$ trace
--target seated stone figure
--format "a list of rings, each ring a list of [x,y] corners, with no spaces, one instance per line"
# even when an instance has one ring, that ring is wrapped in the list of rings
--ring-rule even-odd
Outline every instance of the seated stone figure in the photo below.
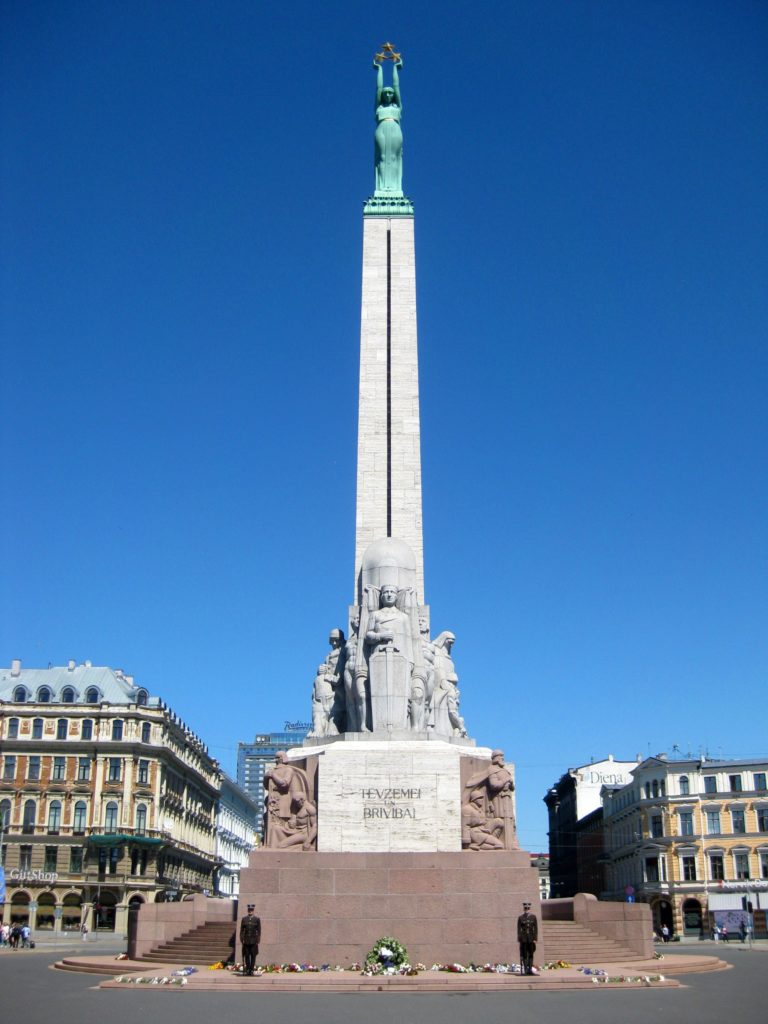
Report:
[[[278,752],[275,767],[265,772],[264,781],[266,789],[265,846],[272,849],[311,848],[316,838],[316,808],[311,799],[307,773],[301,768],[288,762],[285,752]]]
[[[462,846],[472,850],[497,850],[504,849],[504,843],[500,836],[503,831],[504,823],[501,819],[489,817],[486,812],[481,794],[475,793],[462,806]]]

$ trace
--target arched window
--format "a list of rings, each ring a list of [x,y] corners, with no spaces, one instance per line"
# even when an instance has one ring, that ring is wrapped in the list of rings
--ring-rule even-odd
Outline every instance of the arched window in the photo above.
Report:
[[[142,689],[138,691],[137,695],[136,700],[137,705],[142,706],[146,706],[148,699],[148,695],[147,691]]]
[[[23,821],[22,832],[30,834],[34,832],[36,816],[36,804],[34,800],[30,799],[25,802],[23,813]]]
[[[657,780],[653,780],[652,785],[652,794],[655,799],[659,796],[659,788]]]
[[[43,703],[47,703],[51,701],[52,693],[51,689],[47,686],[39,687],[37,698],[38,702]]]
[[[32,735],[32,739],[41,739],[43,735],[43,718],[36,718],[33,720]]]
[[[679,780],[680,792],[681,795],[689,795],[690,791],[689,780],[689,776],[681,776]]]
[[[116,802],[111,802],[107,804],[105,814],[105,831],[108,833],[115,833],[117,830],[117,826],[118,806]]]
[[[8,731],[8,738],[13,739],[18,738],[19,730],[19,718],[12,718],[9,720]]]
[[[151,738],[151,723],[149,722],[142,723],[141,742],[145,743],[149,743]]]
[[[99,690],[95,687],[90,687],[86,690],[85,699],[86,703],[94,704],[99,703]]]
[[[75,699],[75,692],[73,688],[67,685],[62,692],[61,699],[63,703],[73,703]]]
[[[4,832],[8,831],[10,826],[11,808],[11,802],[9,799],[0,800],[0,828]]]
[[[123,739],[123,720],[118,719],[113,721],[112,726],[112,741],[119,741]]]
[[[146,805],[142,804],[137,806],[136,813],[136,832],[140,835],[144,835],[146,831],[147,813]]]
[[[83,801],[79,801],[74,805],[73,826],[73,830],[75,834],[84,834],[86,826],[87,804]]]
[[[21,703],[26,702],[27,698],[27,689],[23,686],[17,686],[13,692],[13,701]]]
[[[58,834],[61,824],[61,801],[55,800],[49,804],[48,823],[48,830],[49,834]]]
[[[665,797],[665,781],[666,780],[662,779],[659,784],[659,788],[661,797]]]
[[[57,722],[57,731],[56,736],[58,740],[66,739],[68,734],[68,719],[59,719]]]
[[[645,795],[646,799],[650,799],[651,795],[651,787],[649,782],[645,782]]]

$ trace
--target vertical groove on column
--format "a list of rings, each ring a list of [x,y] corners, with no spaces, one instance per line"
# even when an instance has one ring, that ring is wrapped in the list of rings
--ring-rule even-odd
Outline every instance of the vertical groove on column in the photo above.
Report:
[[[391,318],[392,310],[391,306],[392,290],[391,273],[392,269],[391,250],[391,228],[388,224],[387,231],[387,272],[386,295],[386,342],[387,346],[386,361],[387,389],[386,395],[387,409],[387,468],[386,473],[387,503],[386,515],[387,527],[387,537],[392,537],[392,414],[391,401],[392,397],[391,362],[392,355],[391,348]]]

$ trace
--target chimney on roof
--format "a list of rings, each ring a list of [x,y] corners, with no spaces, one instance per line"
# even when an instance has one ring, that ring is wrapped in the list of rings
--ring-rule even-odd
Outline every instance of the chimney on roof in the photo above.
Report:
[[[92,667],[92,663],[90,660],[86,660],[84,663],[84,665],[87,669],[88,668]]]
[[[75,660],[71,659],[68,661],[67,670],[70,672],[74,671],[76,666],[76,664]]]
[[[16,677],[20,676],[21,668],[21,659],[13,659],[11,663],[11,676]]]
[[[123,677],[128,684],[128,685],[133,686],[134,682],[134,676],[130,675],[126,675]]]

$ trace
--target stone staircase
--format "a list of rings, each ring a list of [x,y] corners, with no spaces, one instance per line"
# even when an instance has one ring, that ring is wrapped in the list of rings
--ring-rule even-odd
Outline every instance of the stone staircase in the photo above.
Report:
[[[547,961],[564,960],[575,965],[586,964],[599,964],[615,962],[625,962],[640,959],[637,953],[617,941],[599,934],[578,923],[567,921],[543,921],[542,932],[544,943],[544,950]]]
[[[225,922],[209,922],[198,927],[169,942],[159,946],[137,959],[135,963],[159,964],[167,963],[197,966],[213,964],[220,961],[226,962],[233,954],[233,949],[230,943],[235,932],[236,924],[233,920]]]

